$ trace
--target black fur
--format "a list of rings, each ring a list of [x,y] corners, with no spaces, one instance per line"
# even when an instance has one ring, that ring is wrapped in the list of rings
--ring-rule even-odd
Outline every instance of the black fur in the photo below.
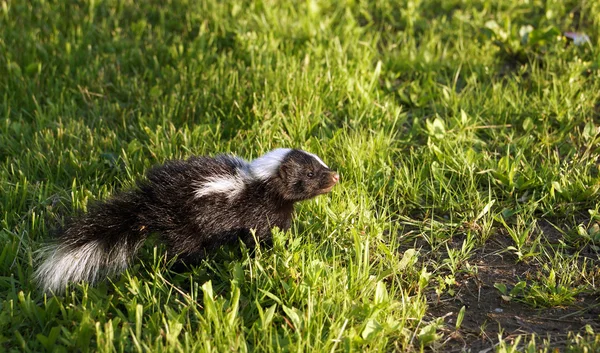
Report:
[[[286,231],[290,226],[295,202],[308,199],[330,191],[338,179],[338,175],[324,165],[314,156],[299,150],[279,150],[272,155],[279,157],[275,162],[268,159],[267,167],[275,167],[268,171],[260,170],[265,164],[244,161],[236,157],[221,155],[214,158],[204,157],[193,157],[186,160],[175,160],[150,169],[134,189],[121,192],[104,201],[93,203],[87,213],[70,222],[59,236],[53,254],[37,272],[38,280],[46,290],[59,291],[64,282],[83,280],[94,282],[102,275],[121,271],[126,265],[149,235],[156,234],[167,247],[169,256],[177,256],[185,261],[196,262],[221,245],[236,242],[240,239],[249,247],[253,247],[255,243],[252,230],[259,241],[270,240],[272,228],[277,227]],[[99,259],[96,266],[88,271],[70,270],[65,263],[80,252],[90,256],[87,252],[93,250]],[[231,181],[233,186],[225,183],[225,192],[214,191],[199,195],[197,191],[215,179]],[[67,272],[66,279],[57,280],[61,274],[57,271]]]

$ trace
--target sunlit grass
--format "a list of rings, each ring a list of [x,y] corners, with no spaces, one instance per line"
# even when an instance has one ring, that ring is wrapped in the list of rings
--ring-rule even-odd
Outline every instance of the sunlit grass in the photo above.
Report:
[[[508,264],[531,266],[533,271],[498,290],[496,296],[534,308],[565,307],[579,303],[582,295],[598,296],[600,239],[598,205],[600,182],[598,177],[600,97],[600,5],[593,1],[382,1],[223,2],[208,0],[172,1],[0,1],[0,321],[0,347],[10,351],[359,351],[418,351],[425,347],[443,351],[462,326],[451,322],[458,312],[435,318],[428,309],[439,301],[454,299],[466,278],[478,278],[477,261],[490,248]],[[63,297],[46,297],[31,282],[36,253],[62,218],[133,184],[151,165],[175,158],[228,152],[250,159],[274,147],[297,147],[310,150],[340,172],[342,181],[331,194],[299,205],[292,230],[275,235],[274,246],[251,254],[232,245],[188,273],[172,273],[164,260],[164,249],[148,242],[129,271],[97,285],[74,284]],[[598,327],[582,327],[561,347],[598,347]],[[524,337],[506,342],[502,335],[489,344],[501,351],[545,346],[543,339]],[[570,31],[585,32],[591,41],[578,47],[560,33]],[[466,319],[479,316],[468,307],[460,315]]]

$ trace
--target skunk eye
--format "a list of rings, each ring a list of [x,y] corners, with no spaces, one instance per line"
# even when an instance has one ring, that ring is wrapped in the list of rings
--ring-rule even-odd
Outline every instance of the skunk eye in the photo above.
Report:
[[[314,173],[312,172],[310,172],[306,175],[310,178],[314,177]]]

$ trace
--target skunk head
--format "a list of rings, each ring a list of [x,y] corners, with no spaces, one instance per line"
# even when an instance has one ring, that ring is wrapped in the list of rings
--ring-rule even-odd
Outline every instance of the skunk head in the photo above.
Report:
[[[329,192],[339,180],[339,175],[333,171],[317,156],[301,150],[293,149],[276,149],[251,162],[251,168],[253,175],[260,179],[270,181],[270,185],[277,189],[276,192],[284,199],[290,201],[299,201],[309,199],[322,194]]]

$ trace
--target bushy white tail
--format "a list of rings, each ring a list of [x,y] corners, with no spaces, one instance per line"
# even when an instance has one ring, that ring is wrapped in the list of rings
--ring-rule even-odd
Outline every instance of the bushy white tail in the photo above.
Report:
[[[127,267],[128,261],[127,253],[124,248],[122,252],[115,249],[108,254],[102,245],[97,240],[77,246],[52,245],[42,250],[43,263],[39,266],[34,275],[36,280],[45,291],[57,294],[62,293],[68,283],[77,283],[83,281],[94,283],[103,275],[121,271]]]

